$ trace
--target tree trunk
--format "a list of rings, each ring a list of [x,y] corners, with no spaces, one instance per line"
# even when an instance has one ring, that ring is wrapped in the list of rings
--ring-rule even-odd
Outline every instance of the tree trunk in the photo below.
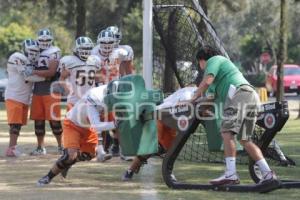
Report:
[[[76,21],[76,38],[80,36],[84,36],[86,32],[86,7],[85,0],[76,0],[76,10],[77,14]]]
[[[68,0],[64,1],[66,2],[65,8],[66,6],[66,12],[64,17],[65,19],[65,25],[68,29],[72,29],[74,28],[74,24],[75,8],[75,0]]]
[[[286,0],[281,0],[281,4],[280,31],[279,51],[278,56],[278,60],[277,58],[278,63],[277,72],[277,87],[276,100],[278,101],[282,101],[283,99],[284,92],[283,83],[283,74],[284,70],[283,66],[286,60],[287,54],[287,33],[288,29],[287,25],[288,19],[287,21],[288,1]]]

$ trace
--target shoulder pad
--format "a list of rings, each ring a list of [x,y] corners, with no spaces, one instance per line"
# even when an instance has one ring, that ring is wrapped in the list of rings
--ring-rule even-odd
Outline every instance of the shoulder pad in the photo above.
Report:
[[[41,55],[50,56],[52,54],[56,53],[60,53],[61,51],[58,47],[54,46],[51,47],[41,52]]]
[[[26,65],[28,63],[28,59],[24,54],[17,52],[14,53],[10,56],[8,60],[8,64],[21,65]]]
[[[100,65],[101,61],[99,57],[100,56],[94,55],[90,55],[87,60],[86,63],[88,65],[92,65],[98,68],[100,68]]]
[[[64,67],[66,69],[71,69],[77,66],[77,65],[81,65],[80,61],[81,63],[80,58],[79,60],[76,56],[72,55],[69,55],[62,57],[59,62],[59,68],[63,68]]]

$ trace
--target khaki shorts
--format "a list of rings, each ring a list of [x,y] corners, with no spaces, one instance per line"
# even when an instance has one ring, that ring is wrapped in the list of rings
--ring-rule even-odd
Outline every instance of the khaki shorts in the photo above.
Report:
[[[255,90],[251,86],[247,85],[242,85],[238,87],[231,100],[228,96],[225,102],[222,120],[221,128],[221,132],[232,132],[237,135],[237,140],[251,140],[251,136],[254,130],[257,118],[258,109],[260,104],[259,98]]]

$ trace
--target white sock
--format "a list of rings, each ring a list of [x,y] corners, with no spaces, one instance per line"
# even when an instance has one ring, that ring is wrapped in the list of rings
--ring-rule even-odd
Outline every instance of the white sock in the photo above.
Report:
[[[226,174],[231,175],[235,173],[236,173],[236,158],[234,157],[227,157],[225,158],[226,164]]]
[[[263,176],[265,176],[268,172],[272,171],[271,170],[265,159],[264,158],[262,159],[257,161],[256,163],[258,166]]]

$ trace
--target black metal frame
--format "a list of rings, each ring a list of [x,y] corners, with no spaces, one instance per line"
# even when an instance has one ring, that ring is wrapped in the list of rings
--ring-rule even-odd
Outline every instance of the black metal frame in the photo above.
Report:
[[[167,152],[166,156],[163,160],[162,169],[163,178],[167,186],[174,189],[186,189],[209,190],[219,191],[238,192],[257,192],[264,193],[281,188],[300,188],[300,180],[276,180],[268,182],[263,184],[241,185],[221,186],[217,186],[209,184],[196,184],[184,183],[177,181],[174,177],[172,173],[175,162],[180,152],[190,136],[190,135],[194,133],[198,126],[201,122],[201,120],[194,118],[190,121],[188,129],[184,131],[180,131],[177,135],[175,140],[171,148]],[[263,153],[266,150],[272,140],[275,136],[282,128],[288,119],[289,115],[287,103],[286,101],[282,102],[279,102],[264,104],[262,108],[265,109],[260,113],[261,114],[256,124],[266,129],[257,144],[261,149]],[[271,127],[267,128],[265,122],[264,118],[267,113],[272,113],[275,118],[275,124]],[[249,167],[255,163],[253,162],[249,161]]]

